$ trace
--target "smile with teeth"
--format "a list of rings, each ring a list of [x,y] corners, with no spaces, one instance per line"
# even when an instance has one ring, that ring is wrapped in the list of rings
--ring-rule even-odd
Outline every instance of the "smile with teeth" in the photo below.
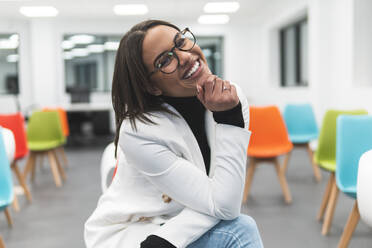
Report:
[[[194,64],[187,74],[186,73],[185,79],[188,79],[189,78],[196,72],[200,65],[200,63],[197,59]]]

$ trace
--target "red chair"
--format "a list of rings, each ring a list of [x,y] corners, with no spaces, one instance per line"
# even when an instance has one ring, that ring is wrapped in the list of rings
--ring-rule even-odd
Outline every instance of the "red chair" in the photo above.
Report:
[[[18,168],[17,161],[25,157],[28,153],[28,148],[27,144],[26,133],[24,123],[24,118],[21,113],[14,114],[0,115],[0,125],[12,131],[14,135],[16,148],[13,162],[11,166],[19,182],[23,189],[27,199],[30,203],[32,201],[32,197],[30,192],[27,186],[23,175]]]
[[[274,163],[275,167],[284,196],[285,202],[287,203],[291,203],[292,199],[286,178],[284,169],[288,163],[289,155],[293,147],[293,145],[289,139],[288,133],[283,119],[278,108],[275,106],[268,106],[266,107],[250,107],[250,129],[252,132],[248,149],[247,154],[249,158],[249,164],[247,172],[246,179],[243,202],[246,202],[249,194],[251,184],[256,166],[258,162],[268,161]],[[277,157],[281,155],[286,155],[283,166],[282,168]]]

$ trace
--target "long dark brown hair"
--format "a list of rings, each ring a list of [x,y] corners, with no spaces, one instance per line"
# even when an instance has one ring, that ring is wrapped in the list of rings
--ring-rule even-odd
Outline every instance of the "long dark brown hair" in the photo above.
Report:
[[[153,86],[148,76],[149,72],[145,66],[142,55],[143,49],[142,49],[144,37],[149,29],[159,25],[164,25],[172,27],[179,31],[178,27],[168,22],[159,20],[146,20],[132,27],[122,38],[117,52],[116,57],[112,86],[112,101],[115,114],[116,129],[115,142],[115,155],[116,157],[120,128],[124,119],[129,118],[133,128],[136,129],[136,120],[148,123],[153,123],[145,114],[155,111],[163,111],[170,112],[162,104],[162,99],[149,93]]]

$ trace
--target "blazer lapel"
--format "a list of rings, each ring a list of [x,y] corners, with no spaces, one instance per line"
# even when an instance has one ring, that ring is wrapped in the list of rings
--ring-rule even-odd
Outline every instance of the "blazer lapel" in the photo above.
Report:
[[[164,103],[168,109],[180,116],[180,118],[178,117],[173,118],[173,120],[178,128],[176,129],[180,130],[180,134],[182,134],[184,143],[183,147],[185,147],[183,154],[184,158],[192,162],[200,169],[205,172],[206,172],[205,166],[202,154],[197,141],[191,129],[180,113],[174,108],[170,105],[166,103]]]
[[[205,125],[208,142],[210,149],[210,155],[211,157],[210,162],[210,166],[209,177],[211,177],[214,175],[215,165],[215,136],[216,124],[214,120],[213,115],[211,111],[207,110],[205,116]]]

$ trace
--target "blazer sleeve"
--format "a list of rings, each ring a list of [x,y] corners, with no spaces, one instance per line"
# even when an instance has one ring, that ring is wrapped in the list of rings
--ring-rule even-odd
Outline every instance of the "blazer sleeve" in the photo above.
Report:
[[[176,154],[168,148],[164,141],[164,137],[159,137],[155,128],[150,132],[141,132],[141,127],[136,132],[126,126],[121,131],[119,143],[129,164],[133,166],[159,190],[181,204],[196,211],[212,216],[219,219],[234,219],[240,214],[240,210],[245,178],[246,156],[246,152],[250,136],[250,132],[246,129],[229,125],[221,124],[216,124],[216,144],[215,161],[216,165],[213,177],[209,178],[205,173],[189,161]]]

